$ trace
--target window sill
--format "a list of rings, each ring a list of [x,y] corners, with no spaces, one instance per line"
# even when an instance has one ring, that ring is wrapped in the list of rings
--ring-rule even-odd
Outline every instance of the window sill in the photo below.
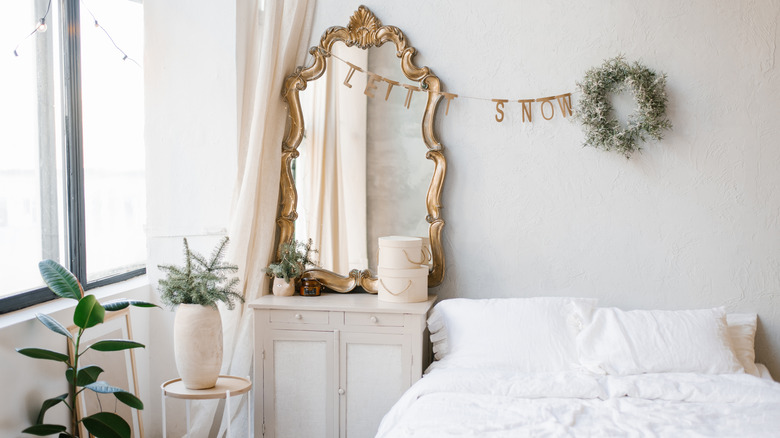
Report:
[[[142,293],[140,297],[136,296],[132,298],[139,299],[148,300],[149,281],[147,275],[141,275],[125,281],[91,289],[85,293],[92,294],[100,301],[121,298],[131,294],[136,295]],[[53,315],[64,310],[74,308],[76,303],[74,300],[66,299],[57,299],[6,314],[0,315],[0,329],[4,328],[30,320],[35,319],[35,315],[39,313]]]

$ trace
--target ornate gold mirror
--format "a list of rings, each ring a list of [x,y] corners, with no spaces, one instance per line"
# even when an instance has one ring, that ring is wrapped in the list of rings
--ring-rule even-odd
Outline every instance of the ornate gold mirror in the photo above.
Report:
[[[439,80],[428,67],[417,67],[413,60],[417,50],[410,46],[401,30],[392,26],[385,26],[363,5],[351,17],[347,27],[331,27],[322,36],[319,45],[310,49],[313,60],[310,66],[300,66],[285,81],[283,95],[289,108],[288,129],[282,144],[280,202],[276,254],[280,245],[293,239],[304,240],[316,234],[315,247],[322,252],[323,267],[306,270],[303,277],[315,279],[332,291],[347,292],[359,287],[372,294],[377,292],[377,279],[370,268],[375,268],[376,236],[411,235],[425,238],[430,250],[428,286],[433,288],[442,282],[445,268],[441,238],[444,222],[441,218],[441,191],[446,171],[443,148],[434,135],[434,114],[443,96]],[[386,105],[378,115],[375,101]],[[391,58],[397,73],[389,68]],[[392,104],[392,99],[400,99],[401,104]],[[344,256],[349,246],[351,257]]]

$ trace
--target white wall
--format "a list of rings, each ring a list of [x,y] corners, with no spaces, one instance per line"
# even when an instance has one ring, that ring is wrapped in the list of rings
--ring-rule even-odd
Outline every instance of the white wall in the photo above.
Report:
[[[509,108],[503,124],[494,122],[494,103],[456,99],[447,118],[439,113],[438,130],[449,164],[443,199],[446,275],[444,284],[434,291],[443,298],[554,295],[595,296],[607,307],[676,309],[726,305],[729,310],[759,313],[758,358],[780,377],[780,171],[780,150],[777,146],[780,82],[776,65],[780,3],[767,0],[750,2],[653,0],[645,2],[603,1],[467,1],[437,2],[364,0],[384,24],[399,26],[419,52],[417,62],[432,67],[448,92],[495,98],[534,98],[572,91],[587,70],[620,53],[668,75],[669,116],[675,127],[663,141],[628,160],[618,154],[580,147],[584,137],[578,125],[562,118],[522,125],[517,105]],[[312,45],[329,25],[345,25],[358,4],[351,1],[322,0],[318,3]]]
[[[192,249],[207,255],[226,230],[236,172],[236,131],[235,2],[167,0],[145,2],[145,137],[147,154],[148,250],[148,274],[154,289],[159,278],[158,264],[183,264],[182,238],[187,237]],[[145,424],[149,436],[160,436],[161,426],[159,385],[166,380],[178,377],[173,357],[172,334],[173,312],[159,311],[151,322],[150,331],[155,334],[150,346],[151,358],[150,396],[147,400]],[[183,418],[183,403],[169,402],[169,418]],[[180,437],[184,432],[184,421],[169,421],[169,434]]]

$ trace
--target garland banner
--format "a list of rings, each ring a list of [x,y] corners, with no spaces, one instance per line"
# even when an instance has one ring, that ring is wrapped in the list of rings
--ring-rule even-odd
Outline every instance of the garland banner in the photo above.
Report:
[[[505,118],[505,104],[520,103],[522,123],[533,123],[534,105],[538,103],[538,110],[544,120],[550,121],[559,113],[564,117],[572,116],[581,123],[586,136],[585,145],[621,153],[628,157],[634,152],[641,149],[641,144],[649,138],[661,141],[663,131],[671,129],[671,122],[665,117],[668,98],[665,90],[666,74],[657,73],[638,63],[628,64],[622,55],[606,61],[602,66],[590,69],[582,82],[576,84],[582,94],[577,115],[572,114],[571,92],[547,97],[527,99],[486,98],[460,95],[454,93],[436,92],[446,99],[445,117],[449,112],[451,102],[457,98],[495,102],[495,122],[502,123]],[[432,92],[421,87],[398,82],[361,68],[331,53],[325,52],[330,56],[349,65],[349,70],[342,84],[352,89],[350,81],[356,71],[367,74],[367,80],[364,94],[371,98],[380,92],[379,83],[387,84],[383,97],[388,100],[394,86],[406,90],[404,105],[408,110],[414,92]],[[636,101],[636,111],[629,116],[625,127],[611,115],[613,110],[608,95],[629,89]]]
[[[495,103],[495,121],[501,123],[505,118],[504,106],[508,103],[519,103],[522,107],[522,123],[533,123],[534,104],[539,104],[538,108],[542,118],[549,121],[554,118],[556,114],[561,114],[565,117],[573,115],[571,100],[571,93],[567,93],[548,97],[521,99],[516,100],[510,99],[493,99],[461,95],[453,93],[441,92],[436,92],[446,98],[445,117],[449,114],[451,101],[457,98],[490,101]],[[330,56],[348,65],[349,69],[343,82],[344,87],[352,88],[351,80],[355,72],[367,74],[366,85],[363,93],[370,98],[374,98],[377,93],[384,92],[384,100],[388,100],[394,87],[399,87],[407,91],[403,105],[409,110],[414,92],[431,92],[418,86],[406,84],[384,77],[355,65],[329,52],[325,52]],[[386,84],[386,89],[380,90],[380,83]],[[556,102],[559,110],[556,113]]]

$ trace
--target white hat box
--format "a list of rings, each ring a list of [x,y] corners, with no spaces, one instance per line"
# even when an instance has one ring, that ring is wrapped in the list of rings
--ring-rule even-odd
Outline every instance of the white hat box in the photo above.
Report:
[[[378,268],[378,297],[379,301],[405,303],[422,302],[428,300],[428,277],[429,269],[427,265],[418,265],[414,268],[410,269],[393,269],[381,267]]]
[[[378,267],[390,269],[415,269],[420,267],[420,265],[427,264],[430,260],[430,253],[427,248],[423,249],[422,239],[418,237],[394,236],[387,236],[378,238]]]

